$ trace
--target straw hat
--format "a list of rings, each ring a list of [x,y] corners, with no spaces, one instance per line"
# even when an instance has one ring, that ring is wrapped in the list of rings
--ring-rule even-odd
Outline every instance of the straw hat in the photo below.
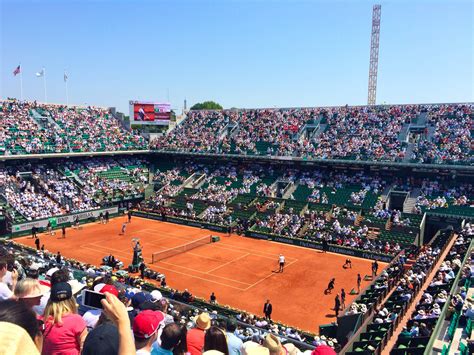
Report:
[[[209,314],[204,312],[204,313],[199,314],[194,320],[198,329],[206,330],[210,328],[211,324],[211,319],[209,315]]]
[[[242,354],[245,355],[268,355],[270,354],[269,349],[263,346],[262,346],[255,342],[251,341],[248,341],[242,344]]]
[[[0,322],[0,334],[3,334],[0,338],[0,355],[38,355],[40,354],[29,334],[21,327],[15,324],[7,322]]]
[[[265,338],[263,344],[263,346],[269,349],[270,353],[270,355],[275,355],[286,354],[286,350],[282,345],[278,337],[273,334],[269,333]]]

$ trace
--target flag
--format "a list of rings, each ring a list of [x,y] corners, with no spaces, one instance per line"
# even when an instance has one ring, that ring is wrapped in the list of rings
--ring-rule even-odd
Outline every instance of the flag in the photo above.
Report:
[[[68,78],[68,76],[66,72],[64,72],[64,82],[67,82]]]
[[[39,77],[43,77],[44,75],[44,67],[41,71],[36,73],[36,76]]]
[[[19,74],[21,71],[21,65],[18,65],[16,69],[13,71],[13,75],[15,76]]]

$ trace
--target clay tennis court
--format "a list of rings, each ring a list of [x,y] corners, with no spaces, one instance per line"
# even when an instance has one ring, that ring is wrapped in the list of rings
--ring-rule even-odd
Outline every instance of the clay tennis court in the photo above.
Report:
[[[144,258],[149,267],[165,274],[169,286],[181,290],[188,289],[192,294],[208,299],[211,292],[215,292],[219,304],[226,304],[261,316],[265,299],[270,299],[273,305],[272,318],[281,322],[317,333],[319,324],[326,324],[335,321],[333,308],[335,293],[344,288],[347,294],[346,305],[356,296],[349,295],[350,290],[356,287],[357,272],[363,276],[370,273],[372,261],[351,257],[353,269],[343,269],[346,256],[283,244],[233,235],[231,236],[202,229],[135,217],[127,227],[125,236],[119,235],[122,225],[126,221],[126,217],[118,217],[105,224],[93,223],[85,225],[78,231],[68,227],[66,239],[60,239],[61,231],[57,231],[55,237],[44,234],[39,236],[46,249],[54,253],[59,251],[65,256],[96,265],[100,265],[102,258],[111,253],[125,263],[125,267],[132,263],[132,238],[139,238],[142,245]],[[163,260],[151,265],[151,253],[182,245],[210,234],[221,236],[220,242],[200,246],[187,252]],[[287,258],[284,273],[278,273],[278,256],[281,252]],[[324,292],[331,277],[336,277],[335,289],[332,294],[325,295]],[[20,243],[34,247],[34,240],[26,236],[15,240]],[[363,281],[362,290],[370,282]],[[380,271],[387,264],[380,263]]]

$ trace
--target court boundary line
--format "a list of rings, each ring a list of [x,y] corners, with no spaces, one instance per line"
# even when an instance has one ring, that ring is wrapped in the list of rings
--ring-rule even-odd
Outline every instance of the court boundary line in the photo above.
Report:
[[[240,281],[222,276],[216,275],[211,273],[217,270],[241,259],[248,256],[259,256],[251,253],[247,253],[242,255],[212,269],[207,271],[202,271],[194,269],[189,268],[181,265],[164,261],[159,261],[158,263],[169,265],[175,268],[179,268],[193,271],[199,274],[208,275],[213,277],[210,279],[195,275],[182,272],[172,268],[160,266],[159,268],[163,269],[183,275],[215,283],[244,291],[247,291],[253,287],[264,281],[275,274],[274,272],[256,281],[252,284]],[[234,286],[229,285],[225,283],[217,281],[212,279],[213,278],[227,280],[235,283],[245,285],[249,285],[245,288],[241,288]],[[116,251],[118,255],[124,255],[125,251],[109,248],[112,250]],[[79,247],[91,250],[97,250],[84,244]],[[298,261],[298,259],[296,259],[291,262],[284,268],[286,268],[292,265]],[[94,245],[97,247],[104,249],[106,247],[99,245],[95,245],[95,243],[89,243]],[[201,257],[200,255],[193,254],[196,256]]]
[[[190,268],[180,265],[164,261],[159,261],[158,263],[152,264],[150,265],[156,265],[160,263],[170,265],[179,268],[193,271],[199,274],[203,274],[204,275],[208,274],[207,271],[202,271]],[[251,284],[247,282],[243,282],[233,279],[222,276],[209,274],[209,276],[211,276],[218,279],[222,279],[241,284],[245,285],[249,285]],[[120,255],[125,255],[126,251],[125,251],[109,248],[109,249],[117,252],[113,254]],[[81,245],[81,248],[98,251],[97,249],[83,245]],[[196,276],[194,275],[186,274],[182,274],[194,277]],[[106,247],[100,246],[96,246],[100,248],[104,248]],[[201,278],[202,280],[206,280],[205,278]],[[199,257],[201,256],[199,255],[194,255]],[[158,266],[159,269],[162,266]]]
[[[264,281],[272,276],[273,276],[278,273],[272,271],[270,274],[258,281],[253,284],[252,284],[243,291],[247,291],[251,288],[255,286]],[[286,268],[292,265],[298,261],[298,259],[296,259],[292,262],[288,263],[285,267]]]
[[[177,268],[172,268],[164,266],[160,266],[160,269],[169,271],[178,274],[193,278],[199,279],[205,281],[221,285],[222,286],[229,287],[240,291],[244,291],[246,289],[244,288],[235,286],[224,283],[214,279],[210,279],[201,277],[197,275],[194,275],[177,270],[175,269]],[[85,246],[81,246],[81,248],[92,250],[96,249]],[[230,281],[235,282],[239,282],[239,281],[228,279]],[[124,254],[121,252],[115,253],[119,255]],[[212,275],[210,276],[214,276],[216,275]]]
[[[178,236],[171,233],[160,233],[163,237],[163,239],[167,239],[172,238],[180,240],[191,241],[196,238],[202,238],[202,235],[195,235],[191,237],[191,239]],[[273,253],[260,251],[250,253],[250,255],[257,256],[273,260],[277,260],[278,256],[278,253]],[[221,245],[217,242],[218,243],[213,243],[217,248],[234,251],[238,251],[242,253],[247,252],[247,249],[242,247],[234,247],[230,248],[223,245]],[[147,232],[153,229],[147,228],[139,232],[134,233],[138,234],[143,232],[147,234],[152,234],[156,236],[157,231],[151,232]],[[146,243],[154,244],[159,242],[156,240],[151,241],[147,240]],[[289,257],[290,258],[286,258],[291,262],[293,258]],[[189,227],[192,228],[198,228],[196,227]],[[215,259],[211,260],[219,261]],[[156,222],[161,222],[160,220]],[[282,244],[281,242],[277,244]],[[260,255],[265,254],[267,255]],[[204,257],[206,256],[201,256]],[[296,260],[298,259],[293,259]]]
[[[237,258],[227,262],[221,265],[206,272],[208,274],[221,268],[227,265],[237,261],[249,255],[251,255],[251,253],[247,253]]]

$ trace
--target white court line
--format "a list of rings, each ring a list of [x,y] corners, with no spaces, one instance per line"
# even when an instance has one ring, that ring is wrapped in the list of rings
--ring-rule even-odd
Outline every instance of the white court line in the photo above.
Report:
[[[242,256],[225,263],[221,265],[206,272],[208,274],[223,267],[227,265],[243,258],[251,254],[249,253],[247,253],[243,255]]]
[[[229,285],[221,282],[210,279],[204,278],[186,273],[180,272],[175,269],[165,268],[167,267],[160,266],[159,269],[162,270],[166,270],[179,274],[198,279],[210,282],[224,286],[228,287],[233,288],[240,291],[244,291],[247,289]],[[229,280],[234,282],[238,282],[239,281],[229,279]]]
[[[205,237],[201,234],[183,236],[181,233],[175,234],[177,233],[163,232],[158,230],[144,229],[136,232],[139,233],[152,234],[155,236],[160,236],[162,235],[166,237],[173,237],[178,239],[187,240],[194,239],[192,238]]]
[[[143,232],[148,234],[152,234],[157,237],[157,234],[162,235],[166,237],[171,237],[179,239],[188,241],[192,241],[193,239],[202,237],[202,234],[198,234],[193,236],[189,236],[189,238],[180,234],[169,233],[169,232],[164,233],[151,228],[146,228],[135,233]],[[278,253],[274,253],[262,251],[255,251],[251,254],[254,255],[259,256],[274,260],[277,260],[278,256]],[[220,245],[216,246],[222,249],[233,250],[238,249],[247,252],[248,248],[236,246],[230,248]],[[186,226],[191,229],[194,229],[198,227]],[[282,246],[282,243],[272,242],[277,244]],[[160,223],[165,223],[162,221],[154,221]],[[149,221],[149,219],[138,217],[143,219]],[[234,236],[234,238],[239,238],[239,236]],[[292,258],[287,258],[290,262]],[[261,255],[262,254],[270,255],[269,256]],[[295,246],[289,244],[287,246]],[[170,224],[174,224],[169,222],[168,222]]]
[[[248,291],[251,288],[262,282],[270,277],[275,275],[277,273],[272,272],[272,273],[260,280],[251,285],[244,290],[244,291]],[[297,259],[292,262],[288,263],[289,264],[284,266],[285,269],[291,265],[297,262],[299,260]]]
[[[130,257],[125,255],[127,254],[123,251],[119,251],[114,249],[109,249],[113,251],[114,251],[113,255],[117,255],[125,257]],[[101,250],[96,250],[98,249],[90,247],[83,245],[81,245],[80,248],[96,251],[94,252],[101,252]],[[106,254],[110,254],[110,252],[106,252]]]
[[[225,283],[210,279],[201,277],[200,276],[192,275],[191,274],[178,271],[176,269],[170,268],[165,267],[167,266],[161,266],[156,267],[160,270],[165,270],[178,274],[206,281],[235,289],[240,291],[244,291],[246,289],[239,287],[233,286]],[[96,251],[98,250],[89,247],[83,246],[80,247],[83,248]],[[118,252],[119,253],[114,253],[120,255],[124,255],[124,253]],[[229,279],[229,281],[238,282],[240,282],[235,280]],[[155,265],[157,264],[152,264]],[[210,275],[213,276],[215,275]]]
[[[170,265],[184,269],[190,270],[198,273],[206,275],[208,273],[206,272],[190,268],[175,264],[164,261],[158,261],[157,264],[166,264]],[[210,275],[210,276],[218,278],[227,280],[245,285],[250,285],[249,283],[238,281],[234,279],[229,278],[216,275]]]
[[[268,255],[273,255],[275,256],[271,257],[264,255],[260,255],[259,253],[258,255],[259,251],[252,251],[251,255],[259,257],[266,258],[272,260],[276,262],[278,261],[278,255],[280,254],[275,254],[265,253]],[[239,249],[247,251],[249,249],[234,247],[228,247],[217,244],[216,242],[215,247],[228,250],[232,250]],[[290,261],[293,259],[291,258],[285,258]]]

